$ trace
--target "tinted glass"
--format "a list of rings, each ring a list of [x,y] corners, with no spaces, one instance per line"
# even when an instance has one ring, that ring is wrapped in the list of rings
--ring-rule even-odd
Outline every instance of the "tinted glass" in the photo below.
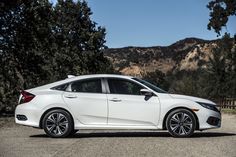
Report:
[[[64,84],[57,86],[50,89],[56,90],[65,91],[68,86],[68,84]]]
[[[138,78],[132,78],[135,80],[145,85],[151,89],[159,93],[167,93],[167,92],[160,88],[144,80],[142,80]]]
[[[79,92],[94,93],[102,93],[101,80],[99,79],[90,79],[88,80],[84,80],[73,82],[71,85],[71,91],[74,92]]]
[[[110,87],[110,93],[113,94],[122,94],[137,95],[141,95],[140,91],[143,87],[133,82],[127,80],[121,79],[108,79],[109,89]]]

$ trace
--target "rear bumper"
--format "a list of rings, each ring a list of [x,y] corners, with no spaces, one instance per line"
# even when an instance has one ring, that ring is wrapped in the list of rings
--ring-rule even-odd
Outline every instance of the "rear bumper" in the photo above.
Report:
[[[38,109],[32,106],[35,106],[29,103],[25,103],[25,104],[18,105],[16,108],[15,113],[15,122],[18,124],[29,126],[35,127],[39,127],[39,125],[40,117],[38,113],[40,113]]]

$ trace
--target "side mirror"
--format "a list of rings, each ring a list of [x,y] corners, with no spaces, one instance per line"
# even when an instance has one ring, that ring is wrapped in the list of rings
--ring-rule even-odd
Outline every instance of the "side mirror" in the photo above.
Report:
[[[153,96],[153,92],[147,89],[141,89],[140,92],[141,94],[146,96],[149,97]]]

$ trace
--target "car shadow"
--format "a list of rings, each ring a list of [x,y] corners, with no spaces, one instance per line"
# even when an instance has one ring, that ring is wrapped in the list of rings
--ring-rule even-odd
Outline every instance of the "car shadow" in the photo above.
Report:
[[[79,133],[79,132],[67,138],[92,138],[115,137],[128,137],[126,138],[133,137],[173,137],[167,132],[102,132],[84,133]],[[236,134],[232,133],[213,132],[212,132],[196,132],[190,137],[188,138],[196,138],[213,137],[217,137],[232,136],[236,136]],[[36,138],[51,138],[44,134],[40,134],[36,135],[32,135],[29,137]]]

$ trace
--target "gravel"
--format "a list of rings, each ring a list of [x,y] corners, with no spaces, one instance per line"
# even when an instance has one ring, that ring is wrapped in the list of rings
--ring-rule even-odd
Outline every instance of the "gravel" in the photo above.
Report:
[[[80,156],[87,157],[101,156],[106,157],[119,156],[117,157],[127,156],[131,157],[146,156],[163,156],[167,157],[170,156],[181,157],[185,156],[190,157],[197,157],[201,156],[210,157],[236,157],[236,115],[223,114],[222,128],[200,132],[196,132],[192,138],[172,138],[166,131],[144,130],[83,130],[69,138],[59,139],[50,138],[46,136],[43,130],[23,126],[14,124],[14,118],[0,118],[0,157],[56,157],[60,156],[65,157],[69,156],[76,157]]]

